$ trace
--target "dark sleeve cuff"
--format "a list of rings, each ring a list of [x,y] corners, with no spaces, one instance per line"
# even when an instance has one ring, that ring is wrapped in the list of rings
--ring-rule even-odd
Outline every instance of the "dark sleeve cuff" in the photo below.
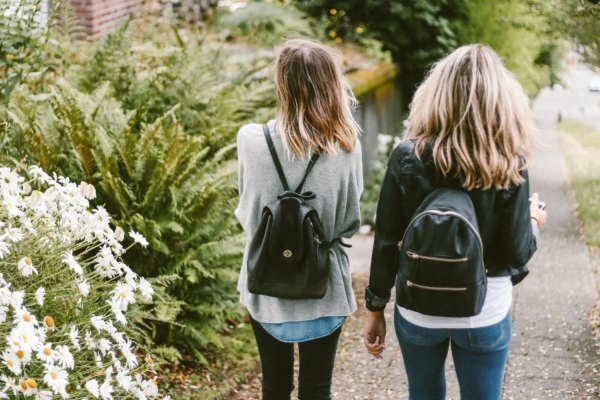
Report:
[[[376,311],[380,311],[384,310],[386,306],[389,301],[391,296],[384,297],[380,297],[373,294],[369,287],[367,285],[365,292],[366,308],[371,311],[375,312]]]

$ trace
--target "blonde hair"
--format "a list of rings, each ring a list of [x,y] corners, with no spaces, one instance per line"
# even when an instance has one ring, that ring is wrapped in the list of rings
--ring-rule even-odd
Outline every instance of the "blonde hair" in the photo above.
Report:
[[[305,39],[294,39],[286,42],[280,49],[276,60],[275,85],[277,105],[276,116],[276,130],[282,137],[286,150],[291,154],[302,157],[314,152],[319,153],[323,151],[328,154],[335,154],[340,146],[349,153],[354,149],[360,128],[352,115],[352,110],[357,102],[342,72],[339,60],[334,55],[333,51],[321,43]]]
[[[529,100],[515,78],[503,65],[496,53],[489,47],[476,44],[461,47],[436,63],[426,79],[416,91],[406,123],[407,138],[416,138],[416,152],[420,157],[428,140],[434,139],[433,159],[444,175],[463,176],[465,189],[470,190],[477,188],[487,189],[493,186],[498,189],[508,188],[511,184],[518,185],[524,181],[521,172],[527,168],[531,159],[530,143],[537,133],[529,105]]]

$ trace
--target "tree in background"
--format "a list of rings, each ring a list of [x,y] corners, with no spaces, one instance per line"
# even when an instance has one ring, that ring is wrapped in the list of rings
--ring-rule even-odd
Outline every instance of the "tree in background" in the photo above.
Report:
[[[553,14],[552,27],[557,31],[561,32],[567,37],[572,39],[578,44],[577,49],[583,56],[585,61],[600,68],[600,0],[555,0],[555,9],[558,11]]]
[[[386,50],[390,50],[401,70],[404,94],[410,98],[432,63],[462,44],[477,42],[489,45],[497,51],[507,65],[517,76],[530,96],[534,96],[543,87],[556,80],[557,54],[554,35],[548,25],[550,6],[540,0],[498,0],[494,1],[476,0],[296,0],[295,4],[309,14],[326,22],[329,38],[338,41],[358,41],[364,37],[373,38],[382,41]]]
[[[384,49],[391,52],[395,62],[400,66],[402,77],[403,93],[412,94],[431,63],[457,47],[456,33],[462,17],[462,0],[296,0],[296,5],[310,15],[324,21],[328,36],[337,42],[348,41],[359,41],[363,38],[371,38],[384,42]]]
[[[524,1],[520,0],[498,0],[494,1],[470,0],[463,0],[465,23],[461,24],[457,32],[457,38],[459,45],[477,42],[485,44],[493,48],[499,55],[507,68],[513,72],[527,93],[533,98],[543,87],[560,82],[558,72],[562,55],[557,42],[558,38],[555,32],[551,29],[550,18],[552,12],[551,5],[547,1],[533,0]]]

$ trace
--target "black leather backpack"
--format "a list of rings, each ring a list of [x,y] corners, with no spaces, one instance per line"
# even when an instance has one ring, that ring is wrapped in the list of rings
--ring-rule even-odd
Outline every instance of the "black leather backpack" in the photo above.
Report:
[[[326,240],[324,231],[317,212],[306,201],[317,197],[313,192],[300,193],[307,177],[319,156],[315,153],[311,158],[302,181],[294,191],[290,191],[267,126],[263,125],[264,134],[276,168],[284,190],[275,200],[264,207],[260,224],[251,241],[247,264],[248,270],[248,289],[250,293],[289,299],[322,299],[326,293],[331,272],[329,250],[331,242]]]
[[[487,289],[487,279],[483,259],[483,249],[473,203],[465,191],[451,188],[439,188],[425,198],[415,213],[399,245],[399,272],[396,284],[396,293],[397,305],[426,315],[452,317],[470,317],[480,313],[484,303]]]

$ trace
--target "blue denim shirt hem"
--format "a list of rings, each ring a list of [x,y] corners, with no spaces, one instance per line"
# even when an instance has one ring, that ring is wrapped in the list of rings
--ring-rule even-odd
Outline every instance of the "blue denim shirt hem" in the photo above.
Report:
[[[285,343],[298,343],[321,338],[329,335],[339,328],[344,322],[347,317],[341,316],[331,316],[318,318],[314,320],[277,323],[266,323],[260,322],[264,329],[272,336],[278,340]]]

